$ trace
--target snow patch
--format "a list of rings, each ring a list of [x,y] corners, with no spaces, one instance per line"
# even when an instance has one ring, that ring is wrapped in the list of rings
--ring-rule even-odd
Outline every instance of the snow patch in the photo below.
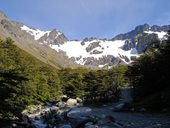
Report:
[[[124,44],[125,40],[106,41],[101,40],[91,40],[93,41],[88,41],[83,45],[81,45],[81,41],[69,41],[60,46],[56,45],[51,45],[50,47],[54,49],[58,52],[61,50],[64,51],[69,58],[73,57],[75,58],[79,58],[75,61],[77,64],[84,65],[86,61],[86,58],[90,57],[94,57],[96,59],[102,58],[103,56],[112,55],[116,57],[119,57],[120,55],[127,56],[129,59],[130,61],[131,56],[138,56],[137,50],[135,49],[131,49],[127,51],[123,50],[122,47]],[[94,48],[91,52],[87,52],[86,49],[89,45],[90,44],[94,42],[100,42],[98,47]],[[102,51],[102,53],[96,54],[92,54],[94,50],[101,51]]]
[[[102,68],[108,65],[106,64],[102,65],[98,65],[99,68]]]
[[[144,33],[153,34],[157,34],[159,39],[162,39],[167,33],[163,31],[159,32],[149,31],[144,31]]]
[[[30,34],[30,35],[34,36],[34,39],[37,40],[39,39],[46,34],[49,35],[50,31],[42,31],[38,29],[32,29],[24,25],[21,27],[21,30],[23,30]]]

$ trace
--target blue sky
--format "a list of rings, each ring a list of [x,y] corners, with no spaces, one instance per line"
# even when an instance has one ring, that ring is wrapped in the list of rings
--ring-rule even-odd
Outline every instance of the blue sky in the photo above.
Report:
[[[29,26],[43,30],[50,30],[56,27],[60,31],[64,33],[69,39],[82,39],[86,37],[90,37],[111,38],[118,34],[127,32],[131,30],[136,26],[142,24],[147,23],[151,25],[155,24],[162,25],[169,24],[170,18],[170,0],[0,0],[0,10],[4,12],[10,19],[21,22]]]

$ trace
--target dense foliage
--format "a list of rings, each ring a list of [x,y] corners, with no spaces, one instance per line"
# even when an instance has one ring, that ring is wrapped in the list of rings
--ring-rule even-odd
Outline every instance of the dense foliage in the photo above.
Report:
[[[23,109],[24,109],[29,105],[35,104],[40,104],[46,101],[53,101],[57,100],[61,95],[65,94],[70,97],[79,97],[83,99],[88,102],[92,103],[98,101],[112,101],[118,99],[118,93],[119,95],[118,86],[127,86],[128,82],[124,74],[128,67],[124,66],[116,67],[109,70],[93,70],[85,68],[69,69],[64,69],[58,70],[46,64],[45,64],[23,51],[13,44],[13,42],[10,38],[5,40],[0,40],[0,117],[9,117],[14,115],[21,118],[21,113]]]
[[[78,97],[82,98],[87,102],[106,102],[116,100],[118,99],[119,95],[118,87],[123,86],[128,86],[128,81],[124,75],[124,74],[127,69],[127,67],[125,66],[118,66],[120,67],[113,68],[109,70],[92,70],[85,68],[69,69],[65,69],[61,70],[60,77],[61,75],[60,81],[61,79],[61,84],[64,94],[65,94],[71,97]]]
[[[147,52],[135,61],[131,67],[130,65],[127,73],[130,78],[131,82],[132,87],[133,85],[134,91],[134,99],[137,104],[152,110],[160,110],[164,108],[170,108],[170,65],[170,39],[168,35],[168,39],[162,42],[156,43],[161,45],[158,46],[158,45],[154,48],[147,50]]]
[[[56,70],[50,67],[39,61],[23,51],[16,47],[11,39],[7,39],[4,41],[0,40],[0,114],[4,116],[8,116],[13,115],[20,117],[21,112],[27,105],[32,104],[39,104],[44,101],[49,100],[55,100],[61,95],[61,91],[59,78]]]

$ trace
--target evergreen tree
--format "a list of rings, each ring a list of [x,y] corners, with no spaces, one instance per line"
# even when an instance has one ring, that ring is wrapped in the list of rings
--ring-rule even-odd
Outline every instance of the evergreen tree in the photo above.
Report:
[[[20,118],[22,110],[24,110],[28,105],[35,104],[40,104],[43,102],[49,100],[47,101],[57,100],[60,95],[62,95],[60,84],[60,81],[58,75],[58,71],[55,69],[41,62],[36,59],[15,46],[10,38],[5,40],[6,41],[0,40],[0,117],[10,117],[14,115]]]
[[[136,60],[129,68],[127,72],[127,76],[129,76],[133,87],[134,89],[134,97],[135,101],[139,103],[139,102],[146,107],[153,110],[159,110],[162,108],[170,108],[169,99],[170,101],[170,85],[169,87],[170,79],[170,66],[169,68],[170,62],[170,45],[169,30],[168,33],[168,39],[161,42],[159,47],[155,49],[149,50],[143,55]]]

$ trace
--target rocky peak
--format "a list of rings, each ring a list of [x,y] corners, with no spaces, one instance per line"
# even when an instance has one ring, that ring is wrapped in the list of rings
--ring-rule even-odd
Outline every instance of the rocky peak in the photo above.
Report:
[[[144,31],[148,31],[150,27],[148,24],[143,24],[145,25],[140,25],[136,27],[134,31],[139,34],[140,33]]]
[[[145,25],[140,25],[138,26],[133,30],[124,34],[120,34],[116,36],[113,38],[111,39],[114,40],[124,40],[129,39],[133,40],[135,38],[140,34],[144,33],[146,31],[159,32],[163,32],[161,31],[166,32],[170,29],[169,28],[168,25],[160,26],[154,25],[150,27],[148,24],[143,24]]]
[[[129,32],[124,34],[120,34],[113,38],[111,39],[114,40],[119,40],[132,39],[139,34],[145,31],[148,31],[149,29],[149,25],[147,24],[143,24],[145,25],[140,25],[138,26],[133,30]]]
[[[148,34],[144,33],[138,36],[138,42],[136,48],[139,54],[143,52],[148,48],[152,46],[154,44],[158,42],[159,42],[159,38],[158,38],[157,34],[152,33],[154,34]]]
[[[150,29],[151,31],[158,32],[164,31],[167,32],[169,28],[168,29],[168,25],[161,26],[155,25],[153,25]]]
[[[53,30],[48,32],[41,37],[38,41],[42,43],[44,43],[50,45],[58,45],[63,44],[68,41],[68,40],[63,33],[60,32],[55,29],[53,29]]]

